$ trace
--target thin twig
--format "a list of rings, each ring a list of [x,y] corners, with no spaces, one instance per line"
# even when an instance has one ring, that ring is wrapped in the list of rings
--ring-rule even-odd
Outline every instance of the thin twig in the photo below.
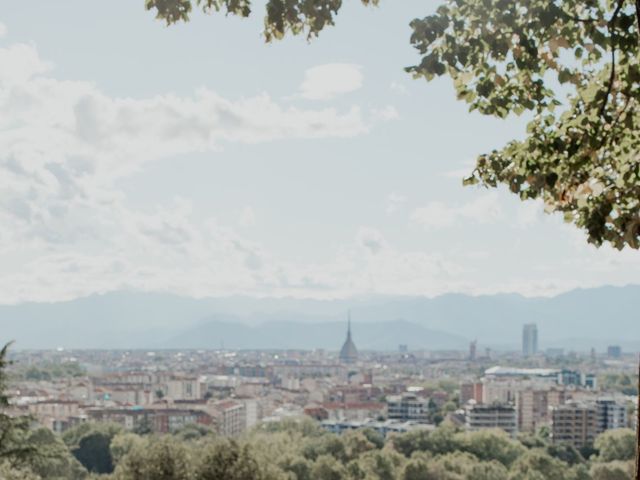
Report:
[[[619,111],[611,125],[610,132],[610,143],[612,142],[615,136],[615,135],[614,131],[618,124],[621,117],[626,111],[631,101],[631,96],[627,95],[626,98],[624,105],[620,111],[619,109]]]
[[[638,38],[640,44],[640,0],[636,0],[636,15],[638,26]]]

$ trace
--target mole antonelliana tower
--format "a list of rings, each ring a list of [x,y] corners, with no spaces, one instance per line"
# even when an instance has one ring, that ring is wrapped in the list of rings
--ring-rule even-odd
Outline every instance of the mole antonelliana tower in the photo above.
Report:
[[[349,311],[348,318],[348,324],[347,337],[341,349],[339,358],[341,363],[349,364],[356,363],[358,359],[358,354],[357,349],[352,339],[351,328],[351,315]]]

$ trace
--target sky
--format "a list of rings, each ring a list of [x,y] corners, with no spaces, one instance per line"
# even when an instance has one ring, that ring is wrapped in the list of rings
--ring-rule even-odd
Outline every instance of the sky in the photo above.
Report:
[[[574,288],[639,283],[640,253],[589,246],[584,234],[535,202],[524,202],[505,191],[462,186],[462,178],[472,170],[474,157],[523,136],[527,118],[494,119],[471,113],[455,97],[450,80],[416,81],[402,70],[420,60],[409,41],[409,20],[432,13],[438,2],[422,0],[382,1],[379,8],[364,8],[357,2],[346,2],[334,26],[309,43],[301,36],[266,45],[261,35],[262,9],[258,4],[251,20],[195,13],[191,22],[167,27],[144,9],[142,1],[0,1],[0,304],[64,300],[116,290],[143,290],[197,297],[232,295],[338,298],[373,294],[434,296],[448,292],[479,294],[514,292],[529,296],[550,295]]]

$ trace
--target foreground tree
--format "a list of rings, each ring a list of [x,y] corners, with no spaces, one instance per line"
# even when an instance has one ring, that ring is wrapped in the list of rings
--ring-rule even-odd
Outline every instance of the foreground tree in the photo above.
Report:
[[[488,461],[495,460],[503,464],[508,467],[519,457],[524,453],[524,447],[518,442],[511,439],[507,433],[502,430],[497,429],[493,430],[482,430],[475,432],[469,432],[458,434],[458,440],[459,448],[474,455],[479,459]]]
[[[9,398],[6,392],[7,388],[7,368],[10,362],[7,358],[8,350],[10,344],[6,344],[0,351],[0,464],[5,464],[7,469],[11,467],[23,466],[38,453],[35,447],[29,443],[30,427],[31,420],[27,417],[13,417],[7,413],[9,406]]]
[[[116,424],[87,422],[78,425],[66,431],[63,435],[63,439],[75,457],[89,472],[102,473],[111,473],[114,469],[114,463],[110,447],[112,439],[118,434],[122,432],[122,427]]]
[[[140,443],[136,443],[119,462],[113,476],[118,480],[191,480],[193,476],[193,460],[190,452],[183,443],[170,436],[161,437],[145,437]]]
[[[195,478],[199,480],[259,480],[266,479],[265,472],[260,467],[248,445],[240,445],[236,442],[232,440],[218,440],[204,443],[198,455],[199,460],[195,469]]]
[[[593,444],[598,453],[597,460],[602,462],[623,461],[633,460],[635,456],[635,451],[636,443],[635,432],[629,429],[618,429],[606,431],[598,436]]]
[[[592,480],[630,480],[634,479],[633,468],[633,462],[613,461],[615,462],[601,463],[595,463],[592,467],[590,472]]]
[[[27,416],[11,416],[7,411],[10,407],[9,399],[7,393],[7,367],[10,363],[7,359],[9,343],[0,350],[0,479],[18,479],[33,480],[43,478],[54,480],[81,480],[87,477],[87,472],[83,467],[71,454],[60,438],[46,428],[37,428],[31,417]]]
[[[87,470],[83,466],[71,453],[60,437],[45,427],[40,427],[31,431],[27,440],[29,445],[34,448],[39,453],[30,458],[26,463],[30,471],[44,479],[53,480],[82,480],[86,478],[88,474]]]

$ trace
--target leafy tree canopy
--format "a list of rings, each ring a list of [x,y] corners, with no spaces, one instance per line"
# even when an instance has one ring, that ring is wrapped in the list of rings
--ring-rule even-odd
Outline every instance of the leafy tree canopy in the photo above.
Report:
[[[9,348],[11,343],[5,345],[0,351],[0,464],[7,464],[7,469],[10,467],[22,467],[39,455],[34,445],[29,442],[31,418],[27,417],[15,417],[7,414],[6,410],[9,406],[9,398],[6,392],[7,388],[7,368],[10,362],[7,358]]]
[[[595,448],[599,451],[598,460],[603,462],[622,461],[631,460],[635,458],[636,452],[636,433],[630,429],[617,429],[615,430],[609,430],[604,432],[597,437],[595,441]]]
[[[640,65],[638,57],[638,33],[640,22],[640,2],[633,0],[444,0],[435,13],[411,21],[411,44],[420,52],[420,62],[405,69],[415,77],[428,80],[445,75],[451,77],[459,99],[468,103],[470,109],[501,118],[530,111],[533,118],[528,125],[526,138],[479,156],[475,170],[464,182],[489,187],[505,185],[522,199],[543,199],[548,212],[562,212],[566,220],[586,231],[589,241],[597,245],[608,242],[617,248],[640,248],[640,131],[640,108],[638,96],[640,85]],[[267,41],[281,38],[288,33],[315,37],[325,26],[333,25],[343,0],[267,0],[264,35]],[[246,17],[252,13],[251,0],[146,0],[146,7],[168,24],[188,20],[193,7]],[[364,5],[376,5],[379,0],[361,0]]]
[[[88,471],[100,473],[111,473],[114,468],[112,455],[110,447],[112,439],[123,430],[120,425],[109,423],[104,423],[86,422],[73,427],[65,432],[62,437],[64,441],[75,457]]]

